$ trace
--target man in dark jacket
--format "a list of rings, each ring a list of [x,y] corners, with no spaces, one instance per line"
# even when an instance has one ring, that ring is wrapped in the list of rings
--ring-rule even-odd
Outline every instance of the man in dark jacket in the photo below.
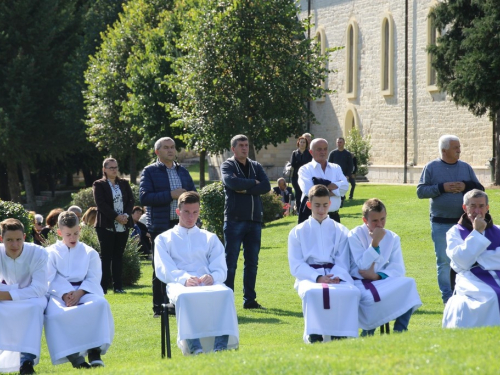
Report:
[[[286,181],[283,177],[282,177],[277,180],[278,184],[278,187],[274,187],[273,190],[274,194],[281,197],[282,202],[285,203],[290,203],[294,198],[293,191],[292,193],[292,188],[287,186]]]
[[[337,144],[337,149],[331,151],[328,158],[328,162],[338,164],[342,169],[342,171],[346,178],[351,184],[350,198],[348,199],[353,199],[353,195],[356,183],[355,184],[355,179],[353,176],[354,167],[353,162],[353,155],[345,148],[345,140],[343,137],[339,137],[336,142]],[[342,204],[345,199],[345,196],[341,196]]]
[[[143,171],[140,182],[140,198],[141,204],[148,207],[146,214],[148,230],[151,236],[152,246],[152,252],[154,255],[155,238],[163,232],[174,227],[179,221],[176,211],[178,198],[183,192],[190,191],[196,191],[194,183],[187,169],[183,167],[175,161],[176,157],[176,149],[174,139],[167,137],[159,138],[155,143],[155,153],[158,157],[158,161],[146,167]],[[156,277],[153,265],[153,309],[155,317],[159,317],[160,307],[164,300],[162,289],[164,286]]]
[[[226,260],[228,270],[225,284],[234,291],[234,281],[240,249],[243,243],[244,261],[243,282],[244,286],[243,295],[244,302],[243,307],[247,309],[256,309],[263,308],[256,300],[255,287],[261,241],[261,232],[263,217],[263,207],[260,195],[268,193],[271,189],[269,180],[262,167],[259,163],[248,158],[249,146],[248,138],[244,135],[235,135],[231,141],[231,150],[235,154],[221,165],[221,173],[225,191],[224,233]]]

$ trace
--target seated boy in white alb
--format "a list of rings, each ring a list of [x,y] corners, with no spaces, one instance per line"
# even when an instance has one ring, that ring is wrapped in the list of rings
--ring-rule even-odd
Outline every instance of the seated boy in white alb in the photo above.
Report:
[[[55,365],[70,361],[75,368],[87,368],[104,366],[100,355],[105,354],[112,342],[114,334],[114,324],[109,305],[105,298],[100,284],[102,272],[99,255],[94,249],[79,241],[80,232],[79,221],[75,213],[66,211],[60,214],[58,218],[58,234],[63,238],[48,248],[49,258],[48,264],[49,300],[45,315],[45,334],[52,362]],[[88,353],[88,362],[84,359]]]
[[[35,374],[33,366],[38,363],[40,357],[41,339],[43,324],[43,312],[47,303],[45,296],[47,289],[47,277],[46,273],[47,253],[44,248],[34,244],[24,242],[25,236],[23,223],[16,219],[6,219],[0,223],[0,251],[0,373],[18,371],[22,374]]]
[[[171,302],[175,304],[178,329],[177,344],[185,355],[192,354],[196,355],[213,350],[218,351],[237,348],[239,339],[237,318],[235,308],[233,291],[223,284],[227,275],[224,247],[216,235],[195,226],[200,212],[200,196],[195,192],[190,191],[182,194],[178,199],[178,207],[176,211],[179,217],[179,224],[167,231],[156,237],[154,261],[156,274],[159,279],[166,284],[167,294]]]
[[[288,241],[288,255],[291,274],[296,278],[295,287],[303,302],[303,311],[305,322],[304,341],[312,343],[327,340],[343,337],[358,337],[358,309],[360,294],[348,272],[349,262],[349,251],[347,245],[348,229],[342,225],[329,218],[330,194],[329,190],[324,185],[315,185],[308,192],[309,201],[306,203],[313,213],[309,218],[291,230]]]
[[[447,232],[447,247],[446,251],[451,261],[450,265],[457,273],[454,293],[447,303],[444,311],[442,324],[443,328],[461,328],[491,326],[500,326],[500,226],[494,225],[489,210],[488,197],[486,193],[475,188],[465,194],[463,200],[463,207],[464,213],[457,224]]]
[[[394,332],[406,331],[412,314],[422,304],[416,288],[415,279],[404,277],[405,269],[399,236],[390,230],[384,229],[387,215],[385,206],[379,199],[373,198],[365,202],[362,209],[364,223],[349,232],[349,246],[351,254],[351,274],[355,280],[355,284],[361,292],[361,299],[359,309],[359,323],[362,330],[362,336],[373,335],[375,328],[394,319]]]

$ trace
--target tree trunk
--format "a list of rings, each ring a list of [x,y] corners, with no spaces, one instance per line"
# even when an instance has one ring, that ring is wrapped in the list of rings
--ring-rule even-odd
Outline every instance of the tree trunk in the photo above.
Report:
[[[495,185],[500,185],[500,109],[496,114],[494,119],[495,143],[495,177],[494,182],[495,180]]]
[[[247,136],[248,137],[249,147],[249,151],[248,156],[250,159],[255,161],[256,159],[256,155],[252,139],[251,138]]]
[[[72,187],[74,186],[73,179],[73,173],[71,172],[67,172],[66,175],[66,186],[68,187]]]
[[[199,184],[200,190],[204,187],[206,182],[205,179],[205,166],[206,150],[204,149],[200,152],[199,161],[199,171],[200,175]]]
[[[19,183],[18,171],[17,167],[17,163],[9,160],[6,164],[7,173],[10,196],[12,201],[17,203],[21,203],[21,191]]]
[[[21,164],[21,168],[22,172],[25,191],[27,204],[26,205],[27,209],[32,211],[36,210],[36,199],[31,178],[31,174],[29,166],[24,160]]]
[[[136,151],[134,150],[132,150],[130,156],[129,166],[130,170],[130,183],[136,184],[137,176],[137,162]]]
[[[0,163],[0,200],[2,200],[6,201],[10,200],[10,195],[7,176],[7,170],[6,170],[4,165]]]

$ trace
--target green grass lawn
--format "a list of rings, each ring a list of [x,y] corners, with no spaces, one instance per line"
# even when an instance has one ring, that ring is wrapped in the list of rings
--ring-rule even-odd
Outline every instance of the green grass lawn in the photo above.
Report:
[[[361,223],[361,206],[365,199],[377,197],[383,200],[388,208],[387,227],[400,235],[408,276],[415,278],[423,305],[413,316],[407,333],[344,340],[323,344],[307,345],[302,342],[303,324],[300,299],[293,287],[294,281],[288,269],[287,252],[287,235],[296,222],[296,217],[285,218],[269,224],[264,228],[257,285],[257,298],[267,311],[242,310],[242,255],[237,273],[235,297],[240,331],[240,350],[185,358],[176,346],[176,331],[175,320],[171,323],[173,358],[169,360],[160,358],[160,320],[152,318],[150,285],[151,271],[150,262],[143,261],[143,274],[137,286],[128,289],[128,295],[108,295],[115,321],[115,339],[108,353],[103,358],[106,364],[104,369],[92,370],[92,373],[121,374],[155,374],[159,373],[180,374],[218,373],[225,374],[327,374],[465,374],[469,373],[496,374],[499,368],[494,349],[499,342],[500,327],[462,330],[445,330],[441,328],[443,306],[437,286],[435,261],[428,217],[428,200],[417,200],[414,186],[397,186],[358,184],[354,200],[348,201],[341,211],[342,223],[350,229]],[[37,373],[78,373],[68,364],[52,367],[46,346],[43,340],[41,363],[36,368]],[[490,203],[496,220],[495,206],[500,208],[498,190],[490,190]],[[203,307],[198,313],[203,314]]]

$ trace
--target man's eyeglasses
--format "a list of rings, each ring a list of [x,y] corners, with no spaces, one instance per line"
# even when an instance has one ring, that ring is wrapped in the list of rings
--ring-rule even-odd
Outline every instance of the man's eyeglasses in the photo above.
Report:
[[[113,170],[117,170],[118,169],[117,165],[116,167],[107,167],[107,169]]]

